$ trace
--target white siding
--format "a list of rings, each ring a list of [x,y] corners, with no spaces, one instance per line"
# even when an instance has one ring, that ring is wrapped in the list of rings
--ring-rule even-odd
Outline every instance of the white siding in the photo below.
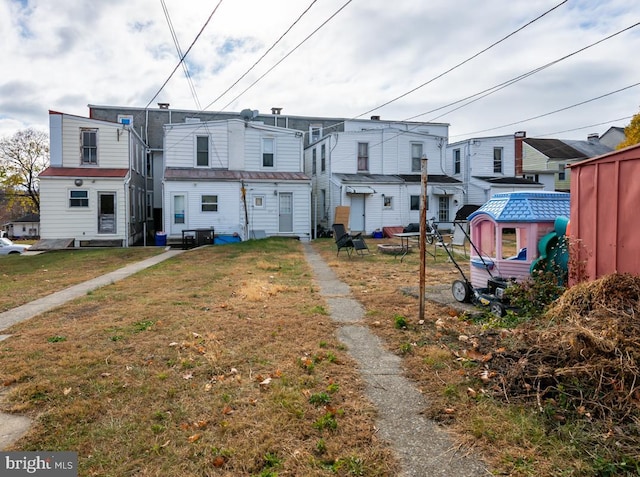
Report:
[[[81,128],[97,129],[97,167],[104,168],[129,168],[129,133],[120,125],[73,116],[63,115],[62,124],[62,167],[81,167]]]
[[[79,240],[114,239],[127,239],[126,212],[126,205],[123,180],[96,179],[95,182],[85,180],[82,187],[75,187],[72,178],[41,178],[40,187],[42,197],[47,199],[41,201],[41,238],[50,239],[75,238],[77,247]],[[114,192],[116,196],[116,208],[117,234],[98,234],[98,192]],[[89,207],[69,207],[69,190],[88,190]]]
[[[209,168],[228,168],[228,137],[226,120],[215,122],[191,123],[173,124],[165,125],[164,149],[165,161],[165,167],[175,167],[190,168],[196,166],[196,141],[195,136],[209,136]]]

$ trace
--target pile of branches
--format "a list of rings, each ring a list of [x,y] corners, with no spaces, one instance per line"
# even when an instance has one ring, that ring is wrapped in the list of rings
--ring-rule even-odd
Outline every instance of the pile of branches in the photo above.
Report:
[[[567,290],[547,311],[540,320],[517,331],[515,337],[520,345],[494,358],[491,368],[498,373],[502,384],[495,389],[505,398],[535,399],[541,411],[551,406],[559,412],[576,412],[589,418],[605,420],[611,422],[640,422],[640,312],[640,277],[625,274],[612,274],[595,281],[579,284]]]

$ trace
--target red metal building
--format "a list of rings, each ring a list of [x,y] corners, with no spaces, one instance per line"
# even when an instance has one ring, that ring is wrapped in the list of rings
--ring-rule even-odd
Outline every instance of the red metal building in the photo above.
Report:
[[[570,283],[585,280],[593,280],[605,275],[617,272],[640,275],[640,143],[633,146],[573,164],[569,166],[571,172],[570,255]]]

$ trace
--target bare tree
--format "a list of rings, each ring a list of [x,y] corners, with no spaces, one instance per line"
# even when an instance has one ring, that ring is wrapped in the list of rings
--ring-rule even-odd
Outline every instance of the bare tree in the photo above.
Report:
[[[19,203],[27,210],[39,212],[40,204],[38,175],[49,165],[49,141],[47,133],[31,128],[16,132],[12,137],[0,139],[0,182],[9,200],[9,204]]]

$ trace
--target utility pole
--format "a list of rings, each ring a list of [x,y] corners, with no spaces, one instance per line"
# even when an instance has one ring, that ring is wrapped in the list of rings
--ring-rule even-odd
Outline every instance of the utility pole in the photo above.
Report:
[[[426,237],[427,197],[427,171],[428,159],[426,155],[423,155],[421,159],[421,192],[420,215],[420,235],[419,239],[420,253],[420,272],[419,295],[419,319],[424,321],[425,315],[425,295],[426,273]]]

